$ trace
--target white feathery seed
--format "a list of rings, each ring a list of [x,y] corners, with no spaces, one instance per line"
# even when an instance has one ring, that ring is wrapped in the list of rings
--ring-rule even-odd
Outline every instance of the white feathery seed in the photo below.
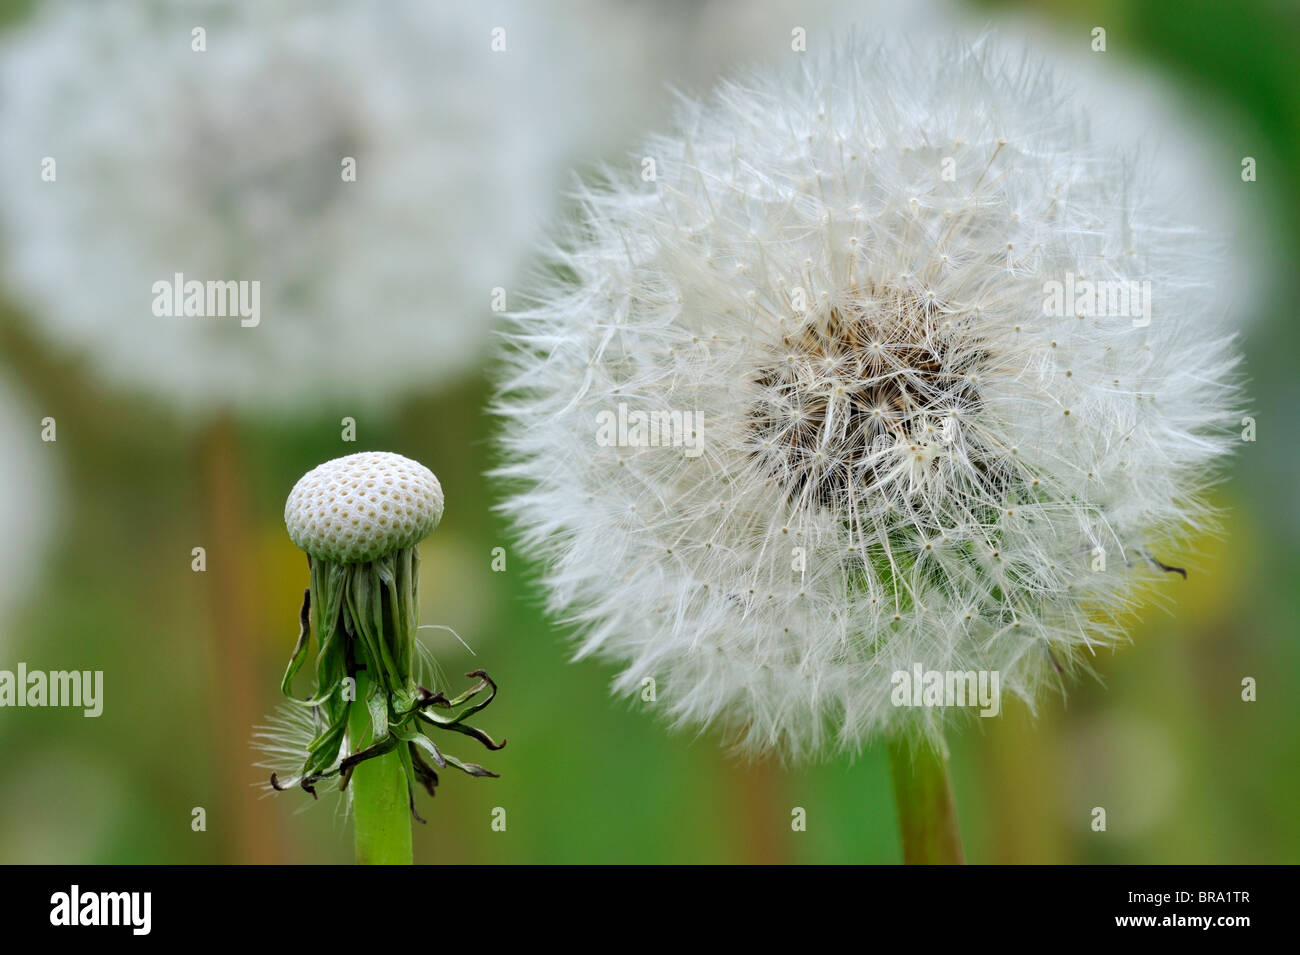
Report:
[[[369,561],[403,548],[413,547],[434,531],[443,514],[444,496],[437,478],[428,468],[404,456],[387,452],[360,452],[325,462],[304,475],[294,486],[285,504],[285,523],[292,541],[312,557],[342,563]]]
[[[674,128],[638,153],[656,158],[657,181],[644,182],[639,163],[612,170],[582,194],[583,214],[554,252],[560,272],[515,321],[499,412],[505,418],[506,476],[519,486],[506,505],[530,551],[544,559],[551,608],[581,630],[579,650],[618,662],[617,691],[630,694],[654,679],[659,708],[679,725],[722,725],[740,748],[802,758],[897,734],[939,743],[947,709],[894,706],[891,678],[899,670],[998,671],[1003,693],[1033,703],[1041,686],[1121,636],[1120,617],[1139,602],[1139,589],[1211,515],[1200,497],[1232,435],[1237,365],[1217,270],[1223,249],[1201,220],[1196,182],[1176,155],[1132,149],[1112,102],[1097,103],[1019,47],[1007,52],[992,38],[892,45],[855,36],[829,54],[792,57],[794,65],[723,85],[709,102],[682,101]],[[1074,281],[1150,282],[1150,324],[1107,306],[1047,314],[1048,283]]]
[[[300,783],[303,763],[310,751],[312,742],[327,729],[327,724],[319,707],[294,704],[279,704],[263,722],[254,726],[250,743],[260,756],[253,766],[274,774],[282,786],[289,788]],[[264,777],[253,783],[268,796],[278,790],[267,787]],[[341,745],[339,756],[344,757],[346,753]],[[334,786],[329,791],[338,791]]]

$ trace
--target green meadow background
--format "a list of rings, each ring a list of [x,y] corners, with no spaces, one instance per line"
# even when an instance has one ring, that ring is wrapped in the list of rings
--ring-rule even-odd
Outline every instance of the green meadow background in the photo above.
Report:
[[[531,567],[492,508],[502,490],[482,476],[494,463],[488,367],[359,422],[357,444],[340,441],[341,406],[279,422],[223,417],[198,430],[175,422],[166,407],[99,386],[85,368],[31,336],[10,297],[0,308],[0,367],[39,414],[57,417],[58,442],[42,446],[60,473],[58,534],[35,589],[5,621],[2,668],[103,669],[107,702],[98,720],[71,710],[0,709],[0,862],[341,863],[351,860],[351,834],[335,799],[312,800],[297,790],[268,798],[248,744],[251,727],[277,704],[279,679],[295,638],[307,563],[283,530],[282,504],[296,477],[325,459],[363,449],[395,450],[429,464],[445,486],[447,516],[423,547],[422,622],[452,626],[478,651],[473,658],[448,635],[431,632],[440,663],[451,676],[484,665],[502,687],[480,724],[510,745],[500,753],[453,749],[502,773],[495,781],[447,774],[416,833],[416,860],[440,863],[840,863],[901,861],[884,749],[795,769],[728,757],[716,735],[669,733],[648,702],[610,697],[608,665],[569,662],[570,635],[545,617]],[[1300,861],[1300,642],[1297,638],[1300,505],[1297,489],[1297,252],[1300,248],[1300,8],[1292,2],[1062,0],[1032,7],[1081,44],[1096,24],[1107,29],[1109,55],[1134,59],[1164,73],[1232,155],[1257,157],[1258,183],[1244,184],[1234,163],[1222,174],[1259,230],[1242,238],[1270,254],[1273,285],[1251,292],[1242,332],[1259,440],[1244,444],[1215,497],[1226,513],[1223,535],[1200,540],[1187,582],[1170,574],[1157,607],[1132,620],[1132,642],[1096,659],[1099,678],[1042,700],[1036,718],[1009,702],[1002,718],[965,723],[951,734],[955,794],[969,862],[985,863],[1291,863]],[[0,5],[0,30],[23,18],[31,4]],[[207,548],[207,572],[190,571],[194,546]],[[1257,679],[1258,701],[1241,702],[1241,680]],[[1108,831],[1091,831],[1091,809],[1106,808]],[[191,831],[193,808],[206,809],[207,831]],[[492,572],[492,551],[506,548],[507,570]],[[806,810],[806,832],[790,827],[795,806]],[[506,809],[506,831],[490,826],[495,806]],[[774,52],[788,45],[787,27],[772,38]],[[985,4],[994,13],[1030,5]]]

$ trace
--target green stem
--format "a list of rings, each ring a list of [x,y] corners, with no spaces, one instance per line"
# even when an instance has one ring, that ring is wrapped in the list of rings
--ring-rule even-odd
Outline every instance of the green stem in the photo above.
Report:
[[[905,863],[910,865],[923,864],[961,864],[963,860],[960,838],[945,758],[939,751],[925,744],[915,747],[903,740],[895,739],[888,742],[888,749]]]
[[[358,864],[392,865],[409,865],[413,863],[412,833],[408,783],[402,760],[402,745],[396,749],[358,764],[353,770],[349,786],[351,791],[356,857]],[[370,744],[373,730],[365,703],[370,682],[365,670],[356,672],[355,700],[349,708],[349,748],[354,752]]]

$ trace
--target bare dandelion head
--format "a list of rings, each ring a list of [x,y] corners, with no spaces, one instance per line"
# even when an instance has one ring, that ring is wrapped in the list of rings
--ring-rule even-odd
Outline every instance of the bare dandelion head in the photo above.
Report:
[[[414,792],[420,786],[432,795],[442,769],[451,766],[473,776],[495,776],[483,767],[443,753],[427,732],[437,728],[469,736],[493,751],[505,746],[465,720],[491,703],[497,686],[482,668],[469,673],[478,683],[454,697],[448,697],[446,680],[429,651],[418,639],[419,543],[433,532],[443,515],[443,491],[434,473],[416,461],[391,452],[361,452],[324,462],[297,481],[286,502],[285,519],[290,538],[308,554],[310,581],[299,616],[299,635],[280,687],[291,701],[255,730],[254,742],[264,758],[258,766],[271,769],[270,786],[277,791],[297,786],[316,797],[318,783],[336,778],[345,789],[357,767],[371,760],[390,760],[404,774],[411,812],[416,819]],[[315,690],[304,700],[293,692],[293,680],[311,655],[315,633]]]
[[[292,541],[312,557],[343,563],[367,561],[414,546],[434,531],[443,513],[443,493],[437,478],[428,468],[404,456],[387,452],[362,452],[331,460],[306,473],[293,488],[286,502],[285,521]]]

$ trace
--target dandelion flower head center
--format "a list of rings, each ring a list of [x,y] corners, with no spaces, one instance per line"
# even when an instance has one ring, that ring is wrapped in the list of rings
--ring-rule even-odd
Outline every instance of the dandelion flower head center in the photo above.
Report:
[[[945,423],[978,406],[978,370],[986,356],[962,315],[949,313],[932,292],[872,284],[855,290],[847,301],[806,319],[774,349],[773,361],[755,376],[760,391],[752,410],[752,433],[759,447],[755,454],[772,475],[783,483],[792,501],[807,500],[825,506],[853,503],[860,495],[878,492],[901,475],[888,465],[901,452],[919,466],[933,465],[932,447],[946,435]]]

